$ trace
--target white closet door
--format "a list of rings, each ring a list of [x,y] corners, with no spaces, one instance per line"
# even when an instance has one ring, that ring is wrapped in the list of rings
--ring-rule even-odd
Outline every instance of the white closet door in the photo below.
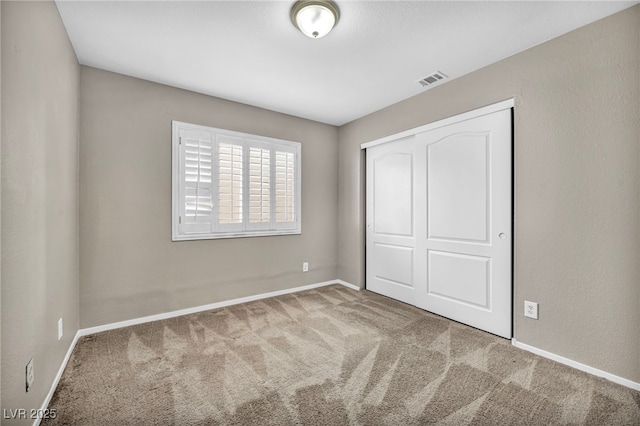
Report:
[[[511,110],[503,110],[416,135],[417,180],[415,195],[417,219],[416,223],[415,273],[420,291],[415,305],[426,310],[507,338],[512,337],[511,322],[512,313],[511,244]]]
[[[433,129],[401,140],[367,148],[367,289],[386,295],[435,313],[507,338],[512,337],[512,275],[511,109],[505,109]]]
[[[366,235],[367,263],[366,277],[367,289],[413,305],[415,299],[414,272],[414,249],[415,245],[413,184],[414,180],[414,136],[367,149],[367,226]]]

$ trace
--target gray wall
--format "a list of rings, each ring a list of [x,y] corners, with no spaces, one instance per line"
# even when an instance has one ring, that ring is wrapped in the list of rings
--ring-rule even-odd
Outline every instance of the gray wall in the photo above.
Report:
[[[337,131],[335,127],[83,66],[81,70],[80,227],[80,298],[81,328],[89,327],[334,279],[337,275]],[[171,119],[302,142],[302,235],[177,242],[171,242]],[[302,261],[310,261],[310,272],[302,273]]]
[[[513,97],[515,102],[515,337],[522,342],[640,383],[640,164],[640,61],[640,5],[563,36],[348,124],[339,129],[340,186],[339,197],[339,278],[360,286],[364,284],[364,212],[363,159],[359,145],[364,142]],[[524,299],[540,302],[540,318],[537,322],[522,315]]]
[[[1,230],[2,330],[1,335],[2,409],[40,408],[78,328],[78,116],[79,66],[54,2],[4,2],[0,5],[2,22],[1,101],[2,116],[1,125],[1,192],[2,214]],[[33,356],[36,381],[30,393],[25,393],[25,365]],[[57,341],[57,319],[62,317],[65,325],[63,340]]]

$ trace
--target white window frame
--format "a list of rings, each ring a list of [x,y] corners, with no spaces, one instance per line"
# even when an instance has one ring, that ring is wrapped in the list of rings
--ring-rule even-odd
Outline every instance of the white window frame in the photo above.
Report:
[[[188,123],[173,120],[172,125],[172,241],[231,238],[301,234],[301,143]],[[212,146],[212,169],[211,184],[213,205],[209,224],[188,224],[185,214],[185,169],[182,157],[185,153],[186,144],[182,144],[181,134],[186,132],[210,138]],[[232,225],[219,223],[219,186],[218,175],[219,155],[218,144],[220,139],[225,140],[233,139],[243,146],[243,172],[242,223]],[[270,157],[271,172],[270,187],[270,223],[249,223],[249,151],[252,146],[271,150]],[[275,160],[276,152],[294,153],[294,220],[290,222],[276,222]]]

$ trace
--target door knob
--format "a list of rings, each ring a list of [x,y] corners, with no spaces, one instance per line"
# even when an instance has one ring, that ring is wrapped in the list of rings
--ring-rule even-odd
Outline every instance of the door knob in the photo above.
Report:
[[[507,236],[505,233],[500,233],[499,236],[499,238],[504,240],[505,238],[506,240]]]

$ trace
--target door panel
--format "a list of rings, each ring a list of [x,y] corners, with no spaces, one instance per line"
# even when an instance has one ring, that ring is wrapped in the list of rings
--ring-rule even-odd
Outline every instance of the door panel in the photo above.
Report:
[[[487,134],[473,134],[468,133],[451,135],[427,146],[427,205],[429,238],[436,238],[487,242],[489,226],[488,220],[489,200],[489,178],[488,174],[489,164],[489,148],[490,140]]]
[[[415,137],[410,137],[376,147],[367,151],[367,224],[366,237],[367,259],[366,280],[368,289],[410,304],[415,299],[414,276],[414,249],[415,245],[414,224],[414,155]]]
[[[412,170],[413,155],[405,152],[390,152],[372,160],[374,184],[373,188],[374,206],[374,232],[379,235],[384,234],[412,237],[412,215],[413,211],[412,186],[413,175]]]
[[[428,273],[427,290],[427,295],[448,299],[456,303],[464,303],[483,308],[489,308],[490,294],[490,276],[491,258],[428,250],[428,256],[427,269]]]
[[[374,243],[374,257],[376,261],[373,265],[375,279],[385,280],[389,282],[406,286],[413,287],[413,248],[386,244]]]
[[[427,220],[416,220],[416,259],[423,258],[427,262],[415,262],[416,306],[504,337],[511,337],[512,297],[511,266],[511,110],[504,110],[446,126],[416,136],[416,174],[415,193],[416,217]]]

